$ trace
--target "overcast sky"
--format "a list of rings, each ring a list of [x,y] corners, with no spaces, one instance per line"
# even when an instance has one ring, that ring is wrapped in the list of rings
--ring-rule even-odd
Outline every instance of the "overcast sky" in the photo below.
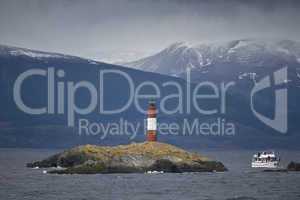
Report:
[[[300,1],[294,1],[284,0],[280,1],[272,0],[202,0],[92,0],[0,0],[0,43],[3,44],[64,53],[108,61],[132,60],[138,57],[156,52],[177,41],[186,41],[194,44],[209,41],[221,41],[244,38],[282,38],[300,41]]]

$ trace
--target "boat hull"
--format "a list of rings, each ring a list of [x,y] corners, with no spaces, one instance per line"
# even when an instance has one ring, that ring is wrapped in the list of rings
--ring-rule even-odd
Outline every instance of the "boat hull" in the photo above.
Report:
[[[252,162],[251,167],[254,168],[278,168],[279,163],[278,162],[278,161],[274,162]]]

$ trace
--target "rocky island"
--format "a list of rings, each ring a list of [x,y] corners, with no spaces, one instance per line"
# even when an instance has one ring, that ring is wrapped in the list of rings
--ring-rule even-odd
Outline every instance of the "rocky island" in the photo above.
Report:
[[[53,167],[62,167],[62,169],[55,169],[47,173],[66,174],[85,174],[108,173],[144,173],[148,171],[158,171],[178,173],[185,172],[202,172],[225,171],[227,170],[221,162],[211,160],[196,153],[189,152],[175,146],[169,144],[158,142],[144,142],[142,143],[134,143],[126,145],[121,145],[112,147],[108,146],[85,145],[76,147],[57,154],[43,160],[27,164],[27,167],[52,168]]]
[[[300,163],[294,162],[292,161],[288,164],[287,169],[289,171],[300,171]]]

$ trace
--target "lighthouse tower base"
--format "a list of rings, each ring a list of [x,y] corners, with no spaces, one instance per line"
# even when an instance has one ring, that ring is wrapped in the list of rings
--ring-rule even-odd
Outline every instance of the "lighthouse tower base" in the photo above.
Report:
[[[156,142],[157,140],[157,138],[156,131],[148,131],[147,134],[147,141],[150,142]]]

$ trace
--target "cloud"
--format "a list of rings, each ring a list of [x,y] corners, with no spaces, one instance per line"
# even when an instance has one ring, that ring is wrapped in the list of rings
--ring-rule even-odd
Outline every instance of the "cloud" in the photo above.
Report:
[[[240,38],[258,37],[263,38],[283,38],[299,40],[300,31],[299,20],[299,1],[257,0],[252,1],[232,0],[189,0],[185,1],[177,0],[122,0],[102,1],[64,0],[60,1],[32,0],[24,1],[10,0],[1,0],[0,5],[0,43],[50,51],[54,51],[101,59],[101,52],[121,54],[129,51],[132,55],[136,52],[149,54],[163,48],[168,44],[178,41],[198,42],[228,40]]]

